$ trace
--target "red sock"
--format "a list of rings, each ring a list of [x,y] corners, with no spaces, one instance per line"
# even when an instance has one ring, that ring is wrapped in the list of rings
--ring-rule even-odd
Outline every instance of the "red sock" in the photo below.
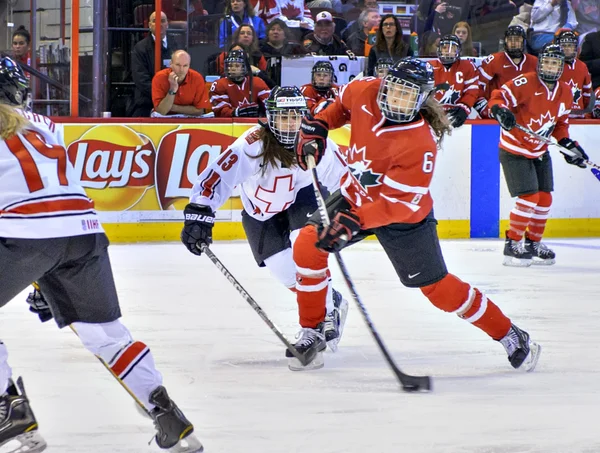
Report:
[[[541,241],[545,228],[549,213],[550,208],[552,201],[552,194],[548,192],[539,192],[539,200],[528,227],[527,236],[534,241],[538,242]]]
[[[517,199],[515,207],[510,211],[510,225],[507,234],[509,238],[517,241],[521,240],[530,222],[535,210],[539,198],[538,193],[534,194],[521,196]]]

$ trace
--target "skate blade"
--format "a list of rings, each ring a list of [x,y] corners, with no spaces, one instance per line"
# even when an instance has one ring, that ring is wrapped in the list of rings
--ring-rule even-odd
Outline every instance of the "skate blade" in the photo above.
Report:
[[[182,439],[173,447],[168,450],[171,453],[200,453],[204,451],[203,446],[194,434],[190,434]]]
[[[338,336],[326,343],[332,353],[336,353],[338,349],[338,345],[341,340],[344,329],[349,307],[348,300],[342,299],[338,308],[340,315],[340,322],[338,330]]]
[[[534,342],[530,342],[530,352],[524,362],[519,369],[520,369],[526,372],[530,372],[534,371],[538,361],[541,354],[542,347],[538,344]]]
[[[503,266],[516,267],[527,267],[531,266],[533,260],[529,259],[521,259],[513,257],[508,256],[504,256]]]
[[[537,257],[533,257],[532,261],[532,265],[554,265],[556,261],[554,260],[556,259],[542,259]]]
[[[318,369],[323,368],[324,364],[323,352],[321,351],[316,354],[314,359],[305,366],[295,357],[289,358],[288,363],[288,368],[292,371],[306,371]]]
[[[19,435],[0,446],[0,453],[36,453],[44,451],[46,449],[47,445],[45,441],[37,430]]]

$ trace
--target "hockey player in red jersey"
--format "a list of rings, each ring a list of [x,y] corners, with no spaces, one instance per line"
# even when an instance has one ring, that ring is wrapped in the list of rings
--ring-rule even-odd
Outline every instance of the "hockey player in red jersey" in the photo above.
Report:
[[[545,47],[539,55],[537,71],[515,78],[493,92],[489,102],[490,116],[498,121],[501,127],[499,156],[510,195],[517,198],[516,204],[510,214],[510,227],[506,234],[504,253],[504,264],[508,266],[528,266],[532,264],[555,264],[555,253],[541,242],[552,201],[553,182],[552,163],[547,144],[516,128],[517,123],[544,137],[554,136],[559,144],[575,153],[577,157],[564,156],[567,163],[584,168],[588,157],[578,143],[569,138],[568,117],[574,98],[568,85],[559,82],[564,66],[564,54],[559,45],[552,44]],[[525,234],[525,244],[520,243]]]
[[[307,226],[302,229],[294,245],[294,258],[297,268],[297,295],[302,329],[295,347],[301,351],[324,349],[322,326],[325,314],[325,290],[316,290],[329,278],[328,259],[329,252],[338,251],[371,235],[376,236],[405,286],[420,289],[433,305],[442,310],[456,315],[479,328],[503,345],[512,367],[533,371],[540,353],[540,347],[530,339],[529,334],[513,325],[500,309],[479,290],[448,273],[439,243],[430,188],[440,142],[450,129],[446,116],[430,93],[434,87],[433,69],[430,64],[413,58],[405,58],[395,63],[384,79],[368,78],[355,80],[343,87],[335,103],[312,119],[304,119],[296,146],[299,164],[307,169],[307,154],[313,155],[317,163],[323,157],[324,145],[329,130],[339,128],[350,120],[351,130],[347,160],[353,173],[342,178],[340,190],[329,197],[326,203],[331,221],[330,226],[323,226],[318,213],[312,216]],[[322,366],[322,355],[316,354],[315,362],[307,367]]]
[[[302,117],[307,113],[306,101],[297,87],[275,87],[266,103],[267,123],[253,127],[240,136],[219,158],[211,163],[199,176],[192,190],[190,202],[185,209],[185,225],[182,232],[182,240],[191,253],[200,254],[199,242],[211,243],[215,211],[226,202],[235,186],[240,187],[243,206],[242,223],[252,252],[259,266],[266,266],[275,278],[288,288],[295,292],[296,272],[292,254],[292,244],[300,228],[305,225],[308,216],[318,209],[309,174],[298,168],[293,148]],[[331,349],[335,350],[340,339],[349,303],[327,282],[327,311],[325,333],[326,340]],[[348,169],[333,140],[327,140],[328,155],[317,168],[323,184],[331,193],[339,188],[339,181]]]
[[[475,108],[483,119],[488,117],[488,108],[487,104],[493,90],[499,88],[507,82],[520,75],[536,71],[538,59],[533,55],[525,53],[526,33],[524,29],[518,25],[514,25],[508,27],[504,35],[504,51],[492,54],[485,58],[478,70],[482,97],[475,103]]]
[[[566,83],[572,91],[573,97],[570,118],[582,118],[593,109],[592,98],[592,85],[591,76],[589,71],[587,65],[576,57],[578,50],[578,35],[569,29],[561,29],[555,35],[554,42],[562,47],[565,57],[565,63],[562,75],[559,81]]]
[[[469,60],[461,59],[461,41],[454,35],[447,35],[441,38],[438,48],[438,60],[430,62],[433,66],[436,87],[442,84],[449,84],[449,89],[436,93],[436,98],[446,111],[452,126],[457,128],[463,125],[469,115],[474,104],[479,95],[479,78],[475,67]]]
[[[392,58],[379,58],[376,63],[373,76],[380,78],[384,78],[387,74],[389,70],[393,65],[394,61]]]
[[[193,426],[170,398],[162,384],[162,376],[156,368],[151,351],[143,342],[135,341],[126,327],[119,319],[121,315],[119,303],[107,250],[108,240],[98,219],[93,203],[78,182],[64,146],[61,129],[48,118],[19,109],[27,98],[29,90],[27,78],[11,59],[3,58],[0,63],[0,305],[4,306],[35,280],[41,291],[59,328],[70,325],[77,333],[84,346],[103,361],[121,384],[128,389],[153,420],[157,431],[155,439],[159,447],[174,453],[200,452],[204,449],[193,433]],[[45,450],[46,444],[40,433],[21,379],[13,380],[6,347],[0,340],[0,452],[36,453]]]
[[[258,117],[264,110],[264,103],[271,92],[263,80],[252,75],[246,53],[242,50],[231,50],[225,60],[225,77],[219,79],[212,84],[210,92],[210,101],[212,105],[212,109],[216,117]]]
[[[311,114],[315,114],[333,102],[338,95],[339,91],[339,87],[334,83],[335,75],[333,65],[327,61],[317,61],[314,65],[311,71],[311,83],[303,85],[300,89],[306,100],[308,108]]]

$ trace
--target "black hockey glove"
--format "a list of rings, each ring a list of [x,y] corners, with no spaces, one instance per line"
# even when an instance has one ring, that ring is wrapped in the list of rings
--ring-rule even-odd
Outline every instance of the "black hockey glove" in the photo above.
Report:
[[[209,207],[191,203],[184,208],[184,226],[181,235],[181,240],[191,253],[197,255],[201,255],[200,244],[205,243],[209,246],[212,242],[212,231],[215,219],[215,214]]]
[[[259,108],[257,104],[253,104],[243,107],[237,107],[234,111],[234,116],[237,117],[258,117],[259,115]]]
[[[495,105],[491,109],[491,116],[496,119],[502,128],[508,131],[512,129],[516,126],[516,120],[514,115],[509,109]]]
[[[566,162],[572,165],[575,165],[581,168],[587,168],[585,161],[589,160],[589,158],[582,148],[581,148],[577,142],[572,140],[569,138],[562,138],[558,143],[562,146],[573,152],[576,155],[571,156],[561,151]]]
[[[53,318],[53,316],[49,306],[36,285],[34,285],[34,290],[28,296],[26,300],[29,305],[29,311],[33,313],[37,314],[41,322],[46,322]]]
[[[330,253],[340,251],[348,242],[355,235],[361,230],[360,219],[357,215],[349,210],[344,209],[337,212],[331,221],[330,225],[325,227],[320,227],[318,233],[318,239],[316,246],[320,249]]]
[[[299,167],[304,170],[308,170],[307,157],[311,154],[314,158],[316,166],[319,163],[325,150],[328,133],[328,125],[324,121],[313,118],[310,114],[302,119],[299,133],[296,138],[295,147],[296,155]]]
[[[458,128],[462,126],[466,121],[469,114],[468,107],[464,106],[458,106],[450,109],[447,113],[447,115],[453,128]]]
[[[482,119],[486,119],[489,117],[488,100],[482,97],[478,99],[475,103],[473,107],[477,112]]]

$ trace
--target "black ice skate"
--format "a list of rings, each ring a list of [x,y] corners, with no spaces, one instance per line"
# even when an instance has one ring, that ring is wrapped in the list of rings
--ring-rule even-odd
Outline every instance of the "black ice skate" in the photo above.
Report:
[[[327,345],[332,352],[336,352],[343,333],[343,331],[348,311],[348,303],[339,292],[333,289],[333,297],[334,309],[325,316],[323,331]]]
[[[18,378],[16,385],[10,379],[8,388],[4,394],[0,396],[0,450],[4,453],[33,453],[42,452],[47,447],[46,443],[38,431],[38,425],[34,415],[30,407],[28,399],[24,389],[22,378]]]
[[[316,329],[308,328],[302,328],[296,336],[297,341],[294,345],[300,354],[304,355],[308,359],[308,363],[304,366],[288,349],[285,356],[289,358],[288,366],[291,371],[302,371],[322,368],[324,365],[323,352],[327,346],[323,332],[324,323],[320,323]]]
[[[522,330],[512,324],[510,329],[506,336],[498,341],[504,346],[508,356],[508,360],[515,369],[520,369],[529,372],[534,370],[541,353],[541,346],[530,340],[530,336],[526,331]]]
[[[149,401],[156,406],[151,412],[157,432],[155,439],[158,446],[163,449],[167,449],[173,453],[198,453],[203,451],[203,446],[193,433],[193,425],[187,420],[182,412],[168,395],[166,389],[162,386],[160,386],[149,395]]]
[[[517,267],[527,267],[531,265],[532,261],[532,253],[519,241],[513,240],[508,237],[508,231],[506,235],[504,251],[504,258],[503,265]]]
[[[551,265],[555,264],[555,255],[554,251],[550,249],[544,244],[539,241],[535,241],[529,238],[526,233],[525,240],[525,247],[532,255],[532,264],[537,265]]]

